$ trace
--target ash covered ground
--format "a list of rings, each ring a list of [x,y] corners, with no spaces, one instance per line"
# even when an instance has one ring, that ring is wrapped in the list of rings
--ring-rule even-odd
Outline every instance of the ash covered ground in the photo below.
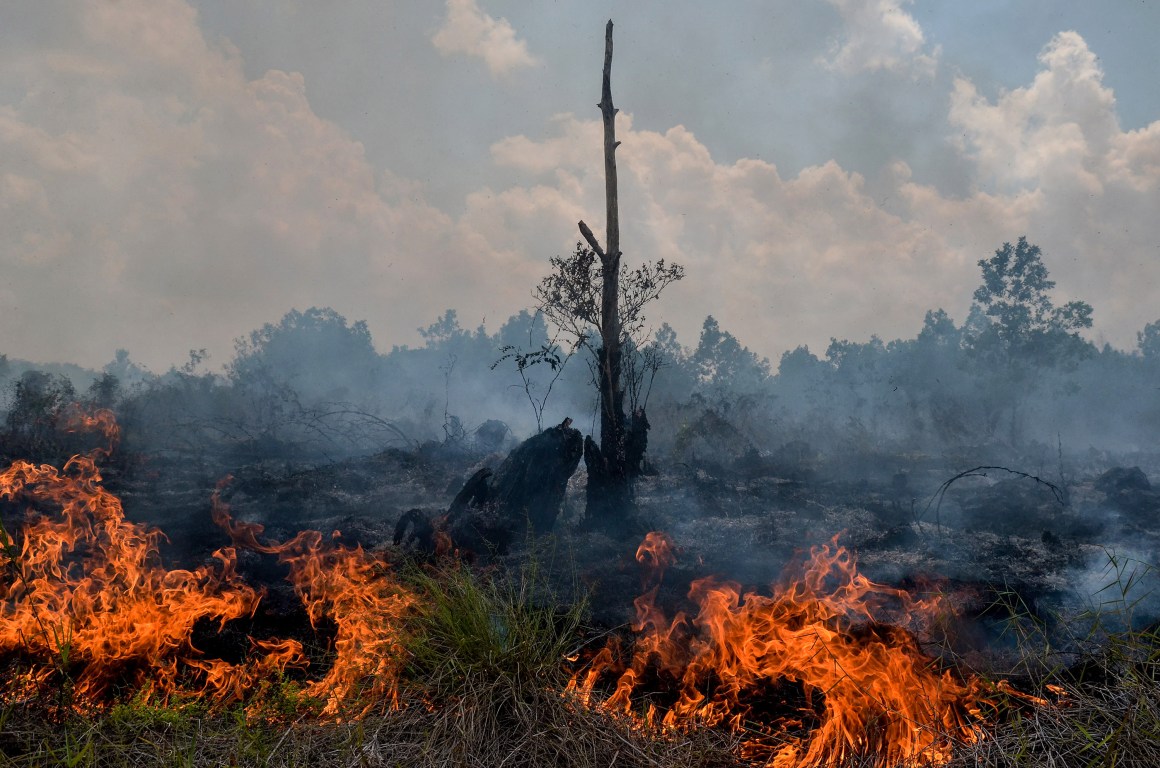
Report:
[[[583,463],[570,482],[562,511],[552,532],[535,536],[519,534],[508,552],[463,552],[481,567],[524,568],[532,559],[550,579],[551,598],[563,603],[587,595],[594,628],[614,629],[630,622],[643,575],[633,555],[645,531],[664,530],[678,547],[677,561],[665,577],[659,601],[674,610],[687,607],[683,597],[691,580],[713,574],[759,590],[775,583],[785,567],[802,562],[810,547],[837,540],[856,553],[860,569],[868,578],[914,590],[948,592],[961,616],[952,650],[961,655],[984,654],[993,660],[1003,656],[1005,628],[1017,610],[1050,625],[1098,606],[1119,617],[1126,602],[1134,602],[1133,621],[1145,625],[1160,618],[1149,567],[1160,550],[1160,496],[1148,478],[1159,476],[1155,457],[1098,455],[1085,467],[1076,463],[1014,472],[959,456],[957,463],[921,456],[826,456],[807,452],[787,459],[749,454],[732,461],[696,461],[654,465],[636,485],[638,512],[622,532],[612,535],[585,524]],[[341,541],[389,551],[392,560],[422,560],[424,553],[392,547],[392,535],[402,513],[417,508],[438,516],[472,474],[484,466],[497,467],[505,455],[431,445],[417,450],[395,450],[318,465],[266,460],[236,465],[138,456],[128,469],[110,473],[107,485],[122,498],[128,517],[160,527],[169,537],[161,555],[177,564],[202,562],[228,538],[210,519],[210,498],[223,477],[232,477],[220,491],[237,519],[264,524],[269,538],[284,541],[303,529],[341,532]],[[297,603],[273,558],[242,551],[241,568],[248,581],[267,587],[267,615],[294,611]]]

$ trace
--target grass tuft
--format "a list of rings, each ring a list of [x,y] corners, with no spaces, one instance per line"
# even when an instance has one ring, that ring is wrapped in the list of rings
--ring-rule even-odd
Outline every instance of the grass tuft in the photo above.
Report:
[[[435,571],[418,571],[411,578],[418,593],[424,595],[408,646],[411,659],[410,677],[437,698],[457,695],[464,683],[487,686],[497,683],[512,689],[517,695],[559,687],[565,680],[565,658],[575,647],[587,605],[582,601],[560,609],[552,600],[542,600],[542,586],[535,572],[513,575],[497,572],[478,574],[460,563],[450,563]]]
[[[1140,588],[1157,576],[1155,566],[1108,551],[1107,584],[1094,595],[1099,602],[1072,616],[1050,615],[1034,612],[1013,594],[1001,596],[1009,612],[1008,629],[1017,641],[1021,659],[1013,672],[1046,701],[1046,705],[1027,707],[1011,701],[1011,717],[988,728],[987,737],[959,752],[951,766],[1047,768],[1054,766],[1085,768],[1153,768],[1160,765],[1160,623],[1142,627],[1137,615],[1144,596]]]

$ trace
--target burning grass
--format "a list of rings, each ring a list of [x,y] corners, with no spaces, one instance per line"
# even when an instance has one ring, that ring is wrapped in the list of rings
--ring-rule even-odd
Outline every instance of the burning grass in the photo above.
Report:
[[[1020,652],[1020,662],[1010,673],[1022,681],[1024,688],[1041,692],[1036,706],[1014,708],[1005,719],[986,725],[984,737],[956,756],[953,766],[1096,766],[1140,767],[1160,765],[1160,623],[1138,629],[1134,614],[1140,599],[1134,588],[1155,573],[1153,566],[1108,553],[1107,581],[1100,594],[1101,603],[1075,615],[1042,617],[1029,609],[1015,594],[1002,595],[1008,626]],[[1030,697],[1015,695],[1025,701]]]
[[[643,575],[636,622],[620,642],[582,644],[584,605],[564,606],[545,592],[534,561],[520,576],[471,570],[457,562],[399,570],[381,554],[308,530],[282,542],[268,540],[261,526],[236,520],[216,494],[212,517],[229,541],[205,564],[185,571],[165,568],[158,553],[161,532],[126,520],[119,500],[103,488],[98,464],[105,448],[72,458],[62,469],[19,461],[0,473],[0,499],[23,506],[27,521],[15,539],[4,533],[5,571],[0,586],[0,657],[8,674],[0,690],[0,759],[13,765],[321,765],[688,766],[1103,765],[1160,765],[1160,656],[1156,633],[1104,633],[1086,654],[1087,666],[1038,664],[1024,670],[1023,678],[1044,700],[957,670],[924,654],[915,633],[945,617],[945,603],[872,582],[858,574],[852,554],[833,543],[815,549],[803,566],[764,595],[712,577],[694,581],[687,595],[693,610],[667,617],[656,596],[676,549],[664,534],[650,533],[637,552]],[[240,659],[213,658],[194,638],[207,627],[227,632],[253,618],[265,594],[238,576],[240,549],[280,563],[324,654],[291,637],[251,637]],[[110,442],[117,436],[110,417],[77,417],[77,429],[100,429]]]
[[[672,543],[655,532],[641,544],[636,556],[645,569],[646,593],[636,601],[635,641],[627,655],[606,647],[597,654],[584,676],[575,678],[571,687],[587,698],[603,676],[615,678],[615,690],[602,706],[638,717],[644,726],[683,730],[696,725],[719,726],[743,734],[742,755],[772,766],[836,765],[858,758],[880,766],[947,763],[954,745],[978,740],[980,723],[995,710],[980,679],[958,677],[921,651],[906,623],[929,622],[945,610],[938,598],[919,602],[905,592],[871,582],[857,572],[852,554],[835,544],[814,548],[802,572],[786,580],[768,597],[713,578],[694,580],[688,596],[698,607],[694,617],[679,613],[669,621],[655,601],[662,572],[674,559]],[[660,686],[671,693],[663,710],[638,701],[638,692]]]

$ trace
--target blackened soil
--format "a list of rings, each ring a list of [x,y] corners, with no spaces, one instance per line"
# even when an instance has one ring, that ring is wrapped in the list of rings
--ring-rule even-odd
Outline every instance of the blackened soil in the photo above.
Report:
[[[987,461],[890,456],[860,457],[857,462],[811,456],[805,469],[756,459],[734,466],[651,463],[657,472],[642,479],[637,489],[638,508],[621,533],[609,534],[584,524],[584,465],[571,480],[564,508],[553,532],[533,540],[517,533],[513,550],[499,559],[477,552],[478,560],[520,569],[532,559],[550,578],[540,597],[565,602],[587,594],[594,626],[622,628],[633,619],[633,598],[641,592],[647,576],[633,557],[643,530],[664,530],[678,546],[677,561],[665,575],[657,600],[669,613],[696,611],[685,596],[692,580],[714,574],[767,594],[786,568],[807,558],[810,549],[834,539],[856,552],[860,569],[875,581],[946,592],[969,622],[946,632],[964,649],[993,647],[1010,622],[1014,605],[1036,619],[1077,608],[1118,572],[1107,572],[1109,556],[1154,563],[1160,560],[1160,507],[1143,470],[1110,472],[1108,465],[1073,468],[1067,479],[1029,471],[1043,481],[994,469],[970,473],[945,488],[946,480]],[[466,479],[482,466],[497,467],[503,457],[454,452],[392,450],[372,456],[319,465],[261,462],[239,465],[174,457],[140,457],[131,473],[108,472],[107,486],[122,499],[128,518],[161,528],[168,536],[161,555],[170,568],[206,562],[230,540],[210,519],[211,498],[218,487],[234,518],[263,524],[268,541],[285,541],[302,529],[341,533],[340,541],[388,551],[395,524],[406,510],[418,508],[433,516],[442,513]],[[269,591],[258,616],[219,637],[200,627],[197,641],[225,656],[241,654],[244,637],[300,637],[308,647],[325,647],[327,628],[310,628],[276,558],[243,553],[239,564],[244,577]],[[26,510],[9,502],[0,512],[9,531],[17,529]],[[1158,619],[1143,602],[1138,620]],[[400,561],[415,554],[392,550],[389,558]]]

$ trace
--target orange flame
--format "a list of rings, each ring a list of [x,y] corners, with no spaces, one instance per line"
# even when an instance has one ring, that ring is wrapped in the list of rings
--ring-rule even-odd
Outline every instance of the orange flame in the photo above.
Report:
[[[125,520],[120,501],[101,486],[101,475],[92,456],[73,456],[62,469],[18,461],[0,474],[0,499],[29,505],[29,521],[23,529],[19,548],[3,533],[6,578],[0,582],[0,654],[20,653],[51,667],[34,673],[29,680],[47,681],[53,667],[72,678],[77,701],[95,703],[116,683],[137,687],[149,680],[164,692],[176,689],[177,661],[189,666],[200,655],[190,642],[195,623],[205,618],[224,626],[229,620],[253,615],[260,595],[237,578],[235,549],[223,547],[212,554],[217,563],[188,570],[166,570],[157,563],[161,532]],[[91,422],[78,421],[79,428],[94,424],[115,440],[115,424],[99,412]],[[35,511],[42,506],[59,507],[60,515],[55,517]],[[112,446],[93,452],[107,454]]]
[[[198,694],[218,703],[246,701],[286,670],[307,668],[307,656],[297,640],[253,639],[250,657],[238,664],[205,657],[192,643],[195,624],[209,621],[218,625],[255,615],[263,593],[244,583],[236,570],[239,547],[279,558],[313,626],[334,625],[333,660],[325,671],[302,685],[302,694],[320,702],[323,716],[348,717],[398,705],[404,658],[404,627],[419,598],[394,578],[384,557],[307,530],[282,543],[263,541],[263,526],[233,519],[219,489],[212,497],[212,516],[233,544],[213,552],[213,562],[190,570],[166,570],[160,562],[161,531],[125,520],[121,502],[104,488],[96,460],[111,453],[118,434],[111,412],[77,413],[70,416],[70,429],[99,431],[110,445],[56,467],[19,461],[0,473],[0,501],[24,504],[28,519],[15,543],[0,526],[0,657],[14,655],[31,664],[0,686],[0,697],[31,694],[59,682],[71,682],[73,706],[98,707],[122,690],[161,701]],[[802,571],[765,596],[713,577],[694,580],[688,594],[697,611],[668,618],[657,600],[664,571],[675,563],[678,551],[670,537],[654,531],[637,548],[644,593],[635,601],[634,642],[626,659],[616,644],[603,648],[568,687],[586,703],[606,680],[615,684],[602,706],[637,718],[641,725],[682,728],[698,724],[729,727],[745,734],[744,756],[778,768],[833,765],[854,756],[870,756],[878,765],[947,763],[954,741],[978,739],[977,722],[989,705],[977,680],[962,680],[925,655],[909,628],[928,624],[946,609],[939,599],[917,600],[905,591],[873,583],[858,573],[853,555],[835,542],[814,548]],[[638,707],[643,690],[667,689],[667,705]],[[795,706],[769,695],[789,691]]]
[[[747,734],[743,754],[776,767],[833,765],[854,756],[872,756],[878,765],[943,764],[949,760],[952,741],[977,739],[974,723],[983,705],[980,682],[961,681],[922,652],[913,634],[903,627],[879,623],[885,613],[904,623],[921,622],[942,609],[939,600],[917,601],[904,591],[873,583],[857,572],[853,555],[835,542],[811,550],[811,558],[798,578],[774,589],[772,596],[742,591],[737,584],[708,577],[694,581],[688,596],[699,608],[692,620],[680,612],[670,623],[655,602],[657,585],[636,601],[635,643],[627,666],[618,662],[615,653],[605,648],[570,687],[587,701],[600,679],[616,675],[615,691],[602,705],[640,718],[642,725],[652,725],[655,710],[636,713],[634,694],[640,693],[645,676],[672,681],[677,697],[661,718],[662,726],[722,725]],[[763,693],[787,684],[799,687],[805,700],[797,712],[771,715],[763,709]],[[662,562],[656,543],[660,534],[649,534],[638,553],[638,560]],[[817,723],[807,735],[798,734],[805,722]],[[671,542],[662,551],[672,553]]]
[[[675,548],[670,538],[662,532],[653,531],[648,533],[638,548],[635,556],[636,560],[651,571],[660,571],[659,575],[663,577],[663,572],[676,561],[676,553]]]
[[[107,456],[120,441],[120,428],[112,411],[108,409],[98,409],[88,412],[75,405],[66,410],[64,428],[68,432],[100,432],[106,441],[107,446],[96,449]]]
[[[353,702],[362,702],[360,715],[380,704],[397,705],[397,683],[404,656],[401,622],[415,605],[415,597],[387,574],[388,565],[382,557],[365,551],[359,546],[351,547],[325,543],[320,532],[304,531],[283,544],[262,544],[258,538],[264,530],[260,524],[236,522],[230,517],[228,506],[220,499],[221,486],[213,498],[213,520],[227,531],[236,545],[258,552],[275,555],[289,566],[289,580],[306,607],[312,627],[328,616],[337,626],[334,662],[325,678],[309,685],[305,694],[325,700],[324,715],[338,715]]]
[[[262,595],[237,575],[236,545],[275,555],[289,566],[289,577],[316,627],[325,616],[336,625],[335,661],[322,679],[305,684],[304,695],[323,701],[323,715],[338,715],[354,705],[364,712],[379,704],[394,706],[403,650],[399,621],[414,602],[413,596],[388,575],[385,559],[362,550],[325,542],[318,531],[305,531],[283,544],[261,544],[262,526],[233,522],[218,492],[213,496],[213,518],[228,531],[236,544],[213,552],[215,563],[190,570],[165,570],[158,561],[162,532],[126,520],[119,499],[104,488],[96,459],[110,454],[119,433],[111,412],[82,413],[70,414],[69,430],[99,430],[110,444],[85,456],[75,456],[61,469],[19,461],[0,474],[0,500],[20,502],[29,508],[18,549],[0,527],[6,568],[0,580],[0,656],[21,655],[35,666],[5,686],[9,694],[33,693],[55,679],[71,680],[75,706],[99,706],[118,687],[165,700],[175,694],[198,693],[219,702],[244,701],[257,685],[289,669],[308,665],[301,643],[293,640],[251,640],[254,653],[241,665],[203,657],[191,642],[195,623],[212,619],[222,630],[229,621],[254,615]],[[59,509],[55,516],[41,511],[42,507]]]

